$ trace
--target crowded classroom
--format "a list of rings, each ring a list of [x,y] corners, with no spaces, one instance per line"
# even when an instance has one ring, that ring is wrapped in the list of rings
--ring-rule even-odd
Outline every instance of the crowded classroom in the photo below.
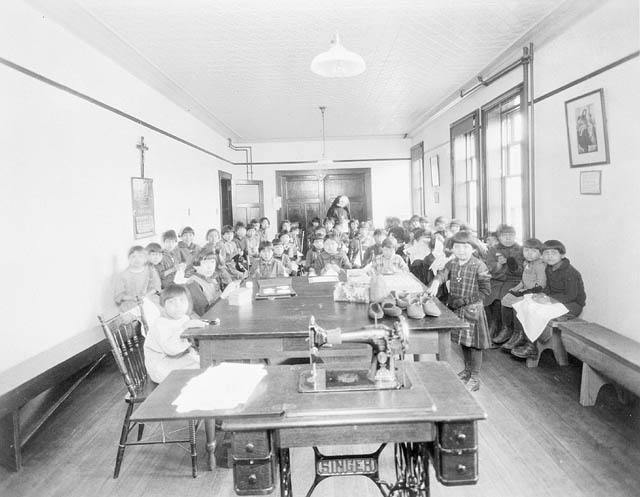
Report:
[[[3,287],[6,322],[0,354],[0,493],[2,497],[232,495],[555,497],[636,496],[640,483],[640,330],[632,311],[640,299],[640,273],[630,267],[640,251],[637,139],[640,135],[640,7],[637,0],[294,1],[6,0],[0,4],[0,81],[2,85],[3,233],[19,238],[22,255],[7,249],[1,269],[16,288]]]

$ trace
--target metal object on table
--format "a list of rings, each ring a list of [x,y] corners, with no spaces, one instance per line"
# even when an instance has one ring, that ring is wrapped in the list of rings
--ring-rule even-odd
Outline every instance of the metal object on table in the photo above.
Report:
[[[316,322],[312,315],[309,322],[309,354],[312,370],[303,372],[300,377],[299,392],[313,392],[343,390],[369,390],[409,388],[410,384],[404,370],[404,364],[400,362],[400,372],[396,366],[398,359],[402,360],[408,347],[409,329],[406,321],[402,316],[391,327],[383,324],[375,324],[352,330],[332,329],[323,329]],[[372,349],[371,364],[368,370],[353,369],[336,371],[326,370],[319,371],[316,365],[321,349],[343,343],[362,343],[370,345]]]

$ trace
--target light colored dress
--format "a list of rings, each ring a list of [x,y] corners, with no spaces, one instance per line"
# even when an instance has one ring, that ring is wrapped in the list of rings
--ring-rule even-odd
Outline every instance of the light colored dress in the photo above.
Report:
[[[145,363],[150,379],[158,383],[163,381],[171,371],[178,369],[200,369],[200,356],[191,346],[190,342],[180,337],[184,325],[190,318],[186,315],[177,320],[164,316],[160,316],[152,323],[144,345]]]

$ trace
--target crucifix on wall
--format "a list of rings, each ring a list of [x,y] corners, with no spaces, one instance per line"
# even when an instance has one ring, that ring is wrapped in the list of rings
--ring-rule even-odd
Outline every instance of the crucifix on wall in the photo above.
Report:
[[[135,146],[140,150],[140,177],[144,179],[144,165],[145,151],[148,151],[149,149],[144,143],[144,136],[140,136],[140,143]]]

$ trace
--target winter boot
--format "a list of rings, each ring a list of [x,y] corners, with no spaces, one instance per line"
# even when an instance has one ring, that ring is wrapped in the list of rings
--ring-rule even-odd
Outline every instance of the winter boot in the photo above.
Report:
[[[497,345],[502,344],[506,342],[510,339],[513,334],[513,329],[506,326],[504,326],[500,332],[492,339],[492,342]]]
[[[527,339],[525,344],[514,348],[511,352],[511,354],[519,358],[527,359],[528,358],[536,358],[538,354],[538,350],[536,344]]]
[[[514,348],[526,343],[526,338],[522,329],[516,329],[507,342],[502,345],[501,350],[505,352],[510,353]]]

